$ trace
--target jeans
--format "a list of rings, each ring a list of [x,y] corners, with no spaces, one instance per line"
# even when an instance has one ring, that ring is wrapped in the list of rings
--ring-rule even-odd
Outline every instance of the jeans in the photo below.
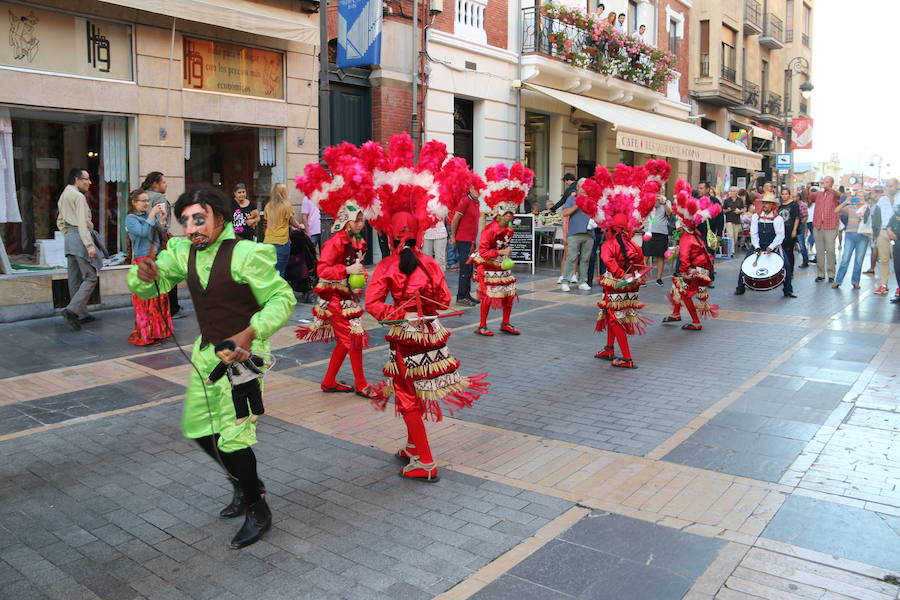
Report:
[[[589,250],[593,245],[593,235],[586,233],[573,234],[568,236],[568,250],[563,281],[568,282],[572,275],[575,269],[575,264],[578,260],[578,267],[579,283],[586,283],[590,256]]]
[[[851,278],[852,285],[859,285],[861,277],[862,267],[864,258],[868,249],[869,241],[869,237],[855,232],[845,232],[845,238],[841,262],[835,280],[835,284],[841,285],[848,269],[852,256],[854,260],[853,272]]]
[[[455,266],[459,261],[459,257],[456,248],[455,244],[451,244],[447,243],[447,263],[449,267]]]
[[[796,239],[797,244],[799,247],[802,258],[803,259],[802,264],[804,265],[808,265],[809,258],[807,246],[806,241],[806,236],[804,230],[806,228],[806,224],[801,224],[798,229],[798,235]]]
[[[806,226],[808,231],[808,235],[806,241],[806,245],[808,249],[813,249],[815,243],[814,232],[814,228],[811,221],[806,224]]]
[[[594,239],[588,266],[587,277],[587,282],[592,285],[594,273],[598,263],[598,255],[599,249],[603,241],[602,231],[598,228],[593,230],[593,235]],[[599,261],[598,275],[603,275],[606,271],[606,265],[601,261]]]
[[[473,242],[465,241],[456,241],[455,245],[459,258],[460,265],[458,273],[459,273],[458,283],[457,300],[461,300],[470,297],[471,291],[471,279],[473,272],[474,264],[467,261],[471,253]]]
[[[276,260],[275,267],[281,277],[284,278],[286,269],[290,256],[291,245],[289,242],[284,244],[272,244],[276,251]]]

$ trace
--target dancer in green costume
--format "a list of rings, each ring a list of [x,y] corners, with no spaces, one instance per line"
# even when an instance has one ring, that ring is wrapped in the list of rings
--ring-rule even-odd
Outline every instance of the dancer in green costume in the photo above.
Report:
[[[250,353],[266,356],[269,350],[268,338],[286,323],[296,303],[291,289],[274,268],[275,254],[273,246],[236,239],[230,220],[230,201],[216,188],[205,186],[184,192],[173,207],[187,237],[172,239],[155,261],[147,258],[129,271],[127,280],[130,290],[141,298],[152,298],[166,293],[183,280],[188,282],[201,334],[194,344],[191,359],[196,369],[191,372],[184,404],[181,426],[184,437],[195,440],[214,460],[221,461],[234,487],[233,502],[219,514],[228,519],[246,513],[245,522],[230,544],[233,549],[243,547],[256,542],[271,525],[271,513],[263,496],[264,488],[257,476],[256,459],[251,447],[256,443],[256,423],[247,418],[238,425],[228,379],[223,377],[213,384],[203,383],[220,360],[226,363],[248,360]],[[236,349],[215,352],[215,347],[225,341],[232,341]]]

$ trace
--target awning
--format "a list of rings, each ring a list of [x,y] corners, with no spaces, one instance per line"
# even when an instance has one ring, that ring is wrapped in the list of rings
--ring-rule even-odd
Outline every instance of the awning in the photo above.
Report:
[[[208,24],[274,38],[310,44],[319,44],[319,30],[304,13],[261,4],[235,0],[100,0],[108,3],[185,20]]]
[[[726,166],[756,170],[761,168],[761,156],[691,123],[620,105],[536,85],[525,83],[526,87],[558,100],[584,112],[613,124],[616,132],[616,148],[658,156],[662,156]]]
[[[774,140],[774,134],[770,131],[761,127],[753,126],[752,129],[752,137],[767,140]]]

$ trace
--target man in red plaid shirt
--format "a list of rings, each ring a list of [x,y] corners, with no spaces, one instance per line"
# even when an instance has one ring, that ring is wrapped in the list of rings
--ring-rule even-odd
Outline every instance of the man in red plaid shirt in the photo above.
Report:
[[[814,237],[817,255],[816,259],[817,273],[816,282],[822,282],[827,275],[829,282],[834,282],[836,261],[835,255],[836,235],[840,221],[839,216],[835,213],[835,209],[840,203],[839,193],[833,189],[834,177],[827,176],[822,179],[822,190],[810,193],[810,199],[815,205],[813,221]]]

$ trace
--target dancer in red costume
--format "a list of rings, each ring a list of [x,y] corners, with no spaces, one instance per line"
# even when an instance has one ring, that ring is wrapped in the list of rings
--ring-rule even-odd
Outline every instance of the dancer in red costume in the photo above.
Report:
[[[583,181],[580,194],[576,199],[577,206],[592,218],[603,231],[605,240],[601,248],[601,257],[608,271],[598,279],[604,291],[604,297],[598,304],[599,312],[596,325],[597,332],[607,331],[607,345],[594,356],[610,361],[612,366],[622,368],[637,368],[631,355],[628,335],[641,335],[652,321],[638,313],[645,306],[638,300],[638,293],[646,272],[642,250],[632,239],[636,230],[655,205],[662,183],[669,177],[670,167],[664,160],[651,160],[646,165],[633,168],[619,164],[612,175],[603,167],[598,167],[593,178]],[[621,356],[616,357],[614,343],[619,345]]]
[[[371,174],[358,159],[358,148],[347,143],[326,149],[324,158],[330,169],[330,173],[318,163],[307,165],[303,176],[296,179],[297,187],[316,205],[334,217],[332,235],[323,246],[317,266],[318,282],[314,290],[320,301],[313,309],[314,320],[311,325],[298,327],[295,334],[301,340],[322,342],[337,341],[320,388],[326,393],[353,392],[362,397],[372,397],[373,391],[367,381],[363,366],[362,350],[368,347],[368,335],[361,322],[363,311],[358,290],[350,286],[351,275],[367,276],[362,261],[366,251],[366,244],[360,235],[368,212],[370,217],[377,216],[377,203]],[[348,353],[354,377],[354,387],[335,380],[339,370]]]
[[[370,162],[375,165],[375,181],[379,184],[382,216],[372,222],[373,226],[387,233],[393,249],[392,254],[378,263],[366,294],[365,309],[378,320],[392,326],[386,337],[390,345],[390,355],[383,372],[392,379],[392,386],[384,385],[373,402],[377,408],[385,409],[388,395],[393,391],[396,410],[403,418],[407,428],[407,444],[396,455],[407,462],[401,473],[404,477],[429,482],[439,481],[438,470],[430,449],[424,420],[441,421],[444,410],[452,415],[454,411],[469,406],[487,391],[486,374],[464,377],[458,371],[460,362],[450,354],[445,345],[451,333],[439,321],[440,313],[448,308],[451,298],[442,269],[434,259],[420,252],[424,231],[444,218],[468,187],[469,174],[462,159],[452,159],[445,164],[446,152],[443,143],[432,141],[423,146],[417,167],[410,166],[412,141],[405,135],[392,137],[389,156],[376,156],[384,152],[368,145],[363,151],[371,154]]]
[[[707,287],[712,283],[713,259],[702,236],[697,230],[697,225],[718,215],[721,211],[721,206],[711,202],[707,197],[693,198],[691,194],[691,187],[683,180],[679,179],[676,183],[676,195],[673,207],[681,222],[681,233],[679,241],[679,270],[673,277],[673,286],[668,296],[673,309],[672,315],[665,317],[662,323],[681,322],[681,305],[684,304],[693,322],[681,326],[685,330],[697,331],[702,330],[701,317],[717,317],[718,305],[709,303]],[[696,295],[696,307],[693,299]]]
[[[534,180],[534,173],[520,163],[514,163],[510,169],[501,164],[488,168],[486,172],[487,185],[481,192],[481,213],[491,213],[493,219],[482,232],[475,258],[479,283],[480,309],[480,323],[475,333],[485,336],[495,335],[487,327],[487,318],[491,308],[503,310],[500,331],[512,335],[520,335],[520,331],[511,326],[510,319],[513,303],[518,299],[516,279],[511,270],[509,258],[513,229],[510,224],[518,207],[522,204]]]

